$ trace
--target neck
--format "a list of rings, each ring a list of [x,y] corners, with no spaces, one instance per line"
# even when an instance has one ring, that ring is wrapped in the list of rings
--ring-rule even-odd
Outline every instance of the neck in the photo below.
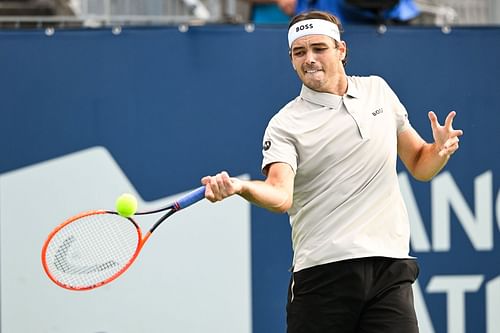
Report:
[[[347,92],[348,84],[347,77],[345,73],[341,74],[343,75],[339,75],[338,79],[335,80],[332,85],[328,90],[327,92],[340,96],[342,96]]]

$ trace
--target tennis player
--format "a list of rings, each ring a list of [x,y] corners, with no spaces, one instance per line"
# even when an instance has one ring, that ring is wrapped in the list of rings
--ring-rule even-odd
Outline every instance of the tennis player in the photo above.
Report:
[[[363,333],[418,333],[418,325],[413,303],[412,284],[418,276],[419,270],[416,260],[409,256],[409,220],[398,183],[396,165],[397,155],[415,179],[428,181],[438,173],[457,149],[462,131],[451,127],[456,112],[450,112],[442,126],[433,112],[428,115],[435,142],[427,144],[410,124],[405,108],[385,81],[377,76],[361,77],[347,76],[344,68],[347,52],[347,45],[341,38],[341,25],[337,18],[324,12],[313,11],[297,15],[289,22],[288,43],[292,65],[303,84],[299,96],[282,108],[270,121],[264,135],[262,169],[267,179],[247,181],[232,178],[225,172],[203,178],[202,183],[206,185],[205,197],[214,202],[235,194],[272,211],[289,213],[294,254],[287,308],[288,333]]]

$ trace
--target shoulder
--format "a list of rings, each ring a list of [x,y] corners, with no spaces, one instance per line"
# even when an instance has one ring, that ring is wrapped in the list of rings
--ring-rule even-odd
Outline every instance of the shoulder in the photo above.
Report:
[[[294,116],[294,115],[300,107],[302,100],[300,96],[299,96],[294,99],[290,101],[279,110],[271,119],[268,126],[275,126],[286,125]]]
[[[371,96],[375,95],[380,97],[385,96],[391,96],[395,94],[392,89],[385,79],[379,76],[375,75],[369,76],[348,76],[349,85],[352,85],[355,91],[359,91],[362,95],[367,96]]]

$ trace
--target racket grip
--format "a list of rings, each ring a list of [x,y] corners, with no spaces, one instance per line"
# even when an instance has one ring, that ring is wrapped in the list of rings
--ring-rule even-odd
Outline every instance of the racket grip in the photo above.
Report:
[[[202,186],[192,191],[182,197],[176,201],[177,207],[179,207],[178,210],[185,208],[205,198],[205,186]]]

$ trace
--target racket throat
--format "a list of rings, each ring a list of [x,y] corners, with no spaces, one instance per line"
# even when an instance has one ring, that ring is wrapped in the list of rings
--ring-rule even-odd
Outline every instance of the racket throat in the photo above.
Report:
[[[173,214],[178,211],[175,206],[174,207],[161,217],[151,228],[146,237],[149,237],[150,234],[154,232],[157,227],[166,219]]]

